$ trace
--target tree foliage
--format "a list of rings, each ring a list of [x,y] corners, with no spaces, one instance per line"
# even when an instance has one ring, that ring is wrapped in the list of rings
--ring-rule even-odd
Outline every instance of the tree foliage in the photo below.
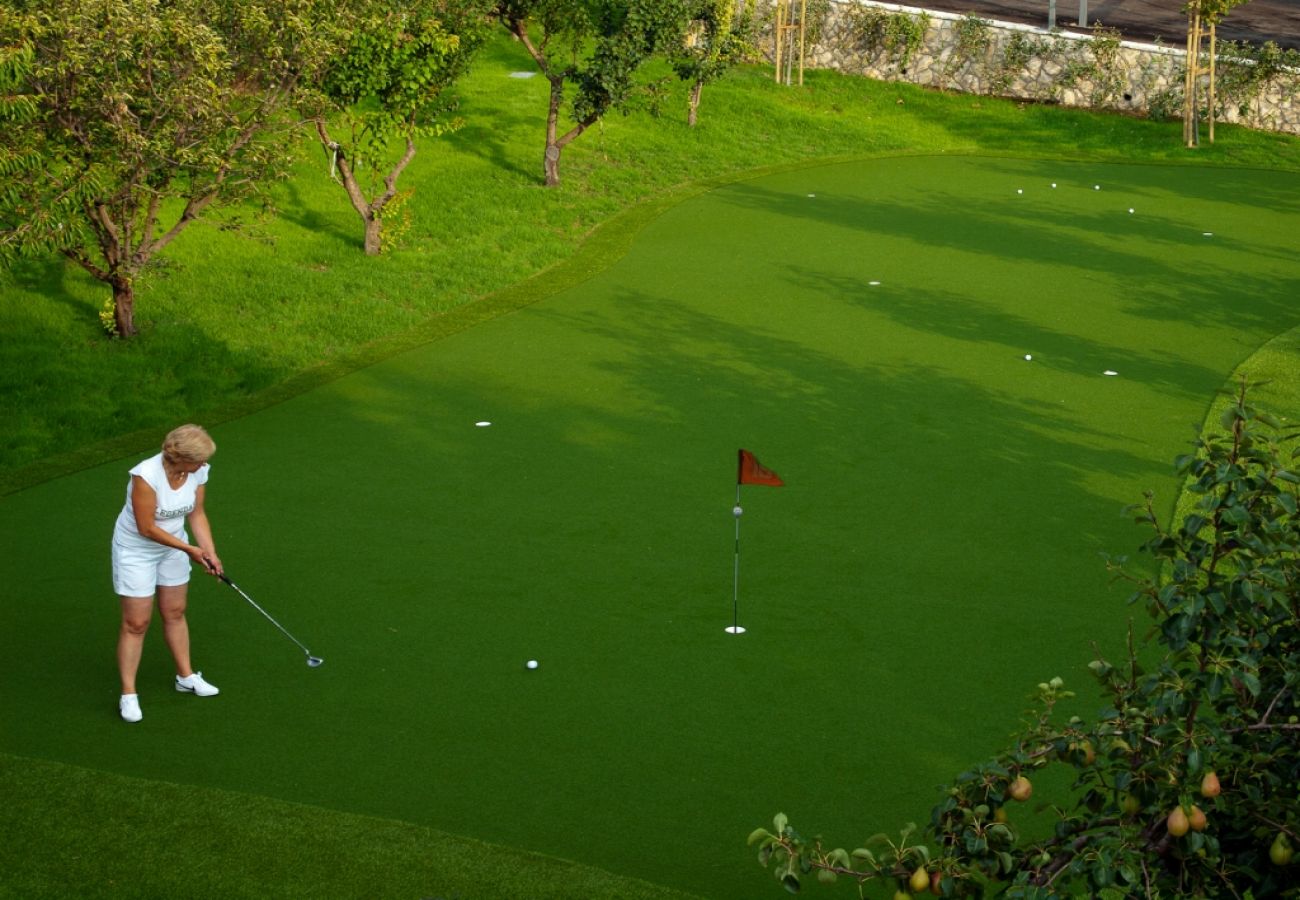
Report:
[[[691,84],[688,112],[688,124],[693,127],[696,123],[703,87],[719,78],[732,66],[757,55],[755,0],[698,0],[692,12],[692,22],[685,38],[670,55],[674,70],[681,79]]]
[[[369,254],[380,253],[384,212],[397,193],[397,180],[416,155],[416,138],[436,136],[459,126],[448,90],[468,69],[470,61],[487,36],[489,0],[388,0],[379,4],[363,3],[350,23],[343,48],[328,62],[310,115],[318,137],[330,161],[331,171],[346,191],[365,228],[364,249]]]
[[[132,0],[92,3],[83,0],[12,1],[0,7],[0,75],[6,97],[0,109],[8,127],[0,130],[0,164],[10,176],[0,194],[0,251],[6,258],[61,252],[113,290],[113,324],[121,336],[134,335],[134,282],[151,259],[211,205],[248,196],[280,172],[286,162],[289,125],[282,117],[300,88],[326,58],[331,45],[330,5],[317,0]]]
[[[636,75],[641,66],[659,51],[683,42],[695,0],[499,0],[495,8],[496,19],[523,44],[550,85],[543,170],[546,186],[558,186],[561,151],[608,112],[627,103],[637,88]],[[559,123],[566,90],[574,90],[570,107],[573,125],[561,135]]]
[[[914,827],[905,828],[897,840],[878,835],[852,851],[801,837],[782,815],[749,838],[788,890],[798,890],[805,875],[892,884],[903,894],[925,890],[947,897],[979,896],[991,887],[1010,897],[1292,897],[1300,895],[1300,878],[1291,857],[1300,840],[1300,507],[1294,445],[1299,435],[1250,403],[1244,381],[1221,418],[1222,432],[1205,436],[1176,464],[1195,503],[1178,523],[1167,528],[1158,521],[1151,496],[1134,509],[1136,521],[1152,532],[1142,549],[1161,564],[1158,576],[1132,575],[1123,559],[1111,560],[1112,571],[1135,586],[1130,602],[1144,605],[1154,626],[1144,643],[1130,637],[1124,660],[1095,659],[1089,666],[1106,700],[1096,719],[1059,721],[1054,708],[1068,694],[1059,678],[1039,685],[1031,719],[1006,752],[957,776],[931,814],[928,845],[913,842]],[[1033,792],[1030,776],[1048,766],[1068,767],[1075,775],[1068,802],[1054,805],[1055,828],[1049,837],[1022,838],[1013,810]]]

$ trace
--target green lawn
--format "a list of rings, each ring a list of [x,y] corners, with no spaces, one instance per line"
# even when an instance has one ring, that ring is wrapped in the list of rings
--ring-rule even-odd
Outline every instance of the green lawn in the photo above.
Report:
[[[1130,551],[1144,538],[1119,511],[1151,488],[1168,511],[1179,489],[1169,464],[1200,425],[1217,389],[1262,346],[1297,325],[1297,142],[1226,129],[1220,146],[1192,157],[1177,148],[1175,126],[929,94],[819,73],[803,94],[774,87],[753,69],[709,92],[698,135],[640,116],[612,121],[567,159],[570,181],[557,193],[535,187],[536,133],[534,82],[506,78],[523,60],[503,43],[466,85],[466,111],[495,110],[437,151],[415,197],[460,227],[426,231],[390,260],[361,260],[338,195],[285,189],[284,217],[256,225],[271,244],[211,228],[156,286],[154,324],[135,346],[82,340],[93,363],[59,365],[48,345],[5,340],[5,353],[40,375],[10,459],[12,493],[0,502],[0,577],[13,598],[0,607],[0,680],[14,686],[0,712],[4,776],[22,802],[3,822],[21,895],[58,895],[104,872],[103,895],[130,894],[105,842],[66,869],[39,849],[79,843],[86,814],[120,836],[155,835],[165,848],[189,808],[214,843],[281,850],[245,881],[230,876],[237,853],[183,855],[184,881],[149,881],[152,894],[256,895],[261,881],[287,896],[315,877],[319,896],[672,896],[675,889],[726,900],[777,892],[742,841],[777,810],[845,845],[927,816],[939,783],[1000,745],[1034,684],[1058,674],[1083,690],[1094,646],[1119,647],[1127,611],[1099,556]],[[209,506],[229,574],[327,662],[319,670],[230,590],[204,579],[192,592],[196,660],[223,695],[203,701],[174,693],[160,636],[152,633],[142,672],[143,724],[118,722],[105,542],[137,444],[133,430],[192,416],[219,425]],[[46,316],[55,346],[94,308],[94,291],[49,266],[23,313]],[[788,487],[743,489],[740,637],[730,636],[736,451],[745,446],[784,477]],[[89,451],[39,470],[19,467],[54,448]],[[608,220],[574,256],[531,283],[523,277],[570,254],[595,222]],[[158,800],[105,818],[139,790]],[[449,202],[457,191],[478,197],[456,213]]]
[[[574,897],[615,897],[627,900],[690,900],[694,896],[566,861],[487,844],[405,822],[355,815],[247,794],[116,775],[108,772],[0,754],[0,835],[1,897],[11,898],[220,897],[226,900],[280,898],[402,897],[415,898],[525,897],[540,900],[567,900]]]
[[[545,82],[508,77],[531,66],[520,47],[505,39],[489,46],[461,90],[465,129],[423,146],[402,186],[414,188],[412,226],[404,248],[380,261],[363,257],[359,224],[317,149],[306,146],[295,177],[275,191],[275,210],[239,209],[197,224],[173,245],[139,291],[138,316],[145,334],[130,344],[103,340],[97,315],[108,294],[79,270],[52,259],[0,274],[0,410],[0,494],[61,471],[153,444],[153,431],[201,413],[210,421],[235,415],[279,395],[272,390],[295,376],[300,389],[424,336],[430,317],[494,293],[571,255],[596,225],[622,210],[706,180],[799,161],[903,152],[968,152],[1141,161],[1197,162],[1289,170],[1300,168],[1300,141],[1225,127],[1217,143],[1192,153],[1181,148],[1178,125],[928,92],[815,71],[801,91],[775,85],[764,68],[743,69],[706,90],[699,127],[684,126],[685,91],[676,88],[657,119],[646,111],[609,118],[565,151],[561,189],[539,186]]]

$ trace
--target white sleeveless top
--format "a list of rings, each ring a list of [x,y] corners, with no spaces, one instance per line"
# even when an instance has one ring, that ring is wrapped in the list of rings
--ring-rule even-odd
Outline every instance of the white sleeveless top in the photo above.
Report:
[[[141,477],[156,493],[155,521],[157,525],[177,538],[187,541],[184,524],[186,516],[194,510],[198,488],[208,481],[210,466],[205,464],[189,475],[178,489],[171,489],[163,464],[163,454],[159,453],[130,469],[128,474]],[[123,546],[141,542],[156,547],[156,543],[142,536],[137,527],[132,502],[134,480],[130,479],[127,486],[125,504],[116,521],[113,539]]]

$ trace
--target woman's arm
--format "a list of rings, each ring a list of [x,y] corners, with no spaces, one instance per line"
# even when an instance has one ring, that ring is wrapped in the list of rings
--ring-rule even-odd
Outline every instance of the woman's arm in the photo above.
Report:
[[[138,531],[143,537],[166,546],[183,551],[196,563],[213,574],[220,574],[219,560],[214,567],[208,555],[215,559],[215,552],[210,553],[202,546],[194,546],[186,543],[157,525],[155,515],[157,504],[156,492],[141,476],[132,475],[132,509]],[[211,535],[205,514],[201,514],[202,526],[195,525],[194,530],[211,545]],[[194,524],[194,515],[202,510],[202,498],[204,489],[201,485],[197,490],[195,511],[190,514],[190,522]]]
[[[197,489],[194,508],[188,516],[188,522],[202,552],[201,563],[210,574],[220,576],[223,572],[222,564],[216,552],[209,522],[206,513],[204,505],[206,486],[201,484]]]

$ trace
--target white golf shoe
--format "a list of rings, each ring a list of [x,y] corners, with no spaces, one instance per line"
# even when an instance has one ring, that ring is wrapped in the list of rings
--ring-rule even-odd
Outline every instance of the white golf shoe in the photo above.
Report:
[[[198,696],[213,696],[219,694],[219,689],[203,679],[201,672],[195,672],[184,678],[177,676],[176,681],[176,691],[192,693]]]
[[[121,717],[124,721],[132,723],[141,721],[142,717],[142,712],[139,703],[138,694],[123,694],[120,699],[119,704],[119,709]]]

